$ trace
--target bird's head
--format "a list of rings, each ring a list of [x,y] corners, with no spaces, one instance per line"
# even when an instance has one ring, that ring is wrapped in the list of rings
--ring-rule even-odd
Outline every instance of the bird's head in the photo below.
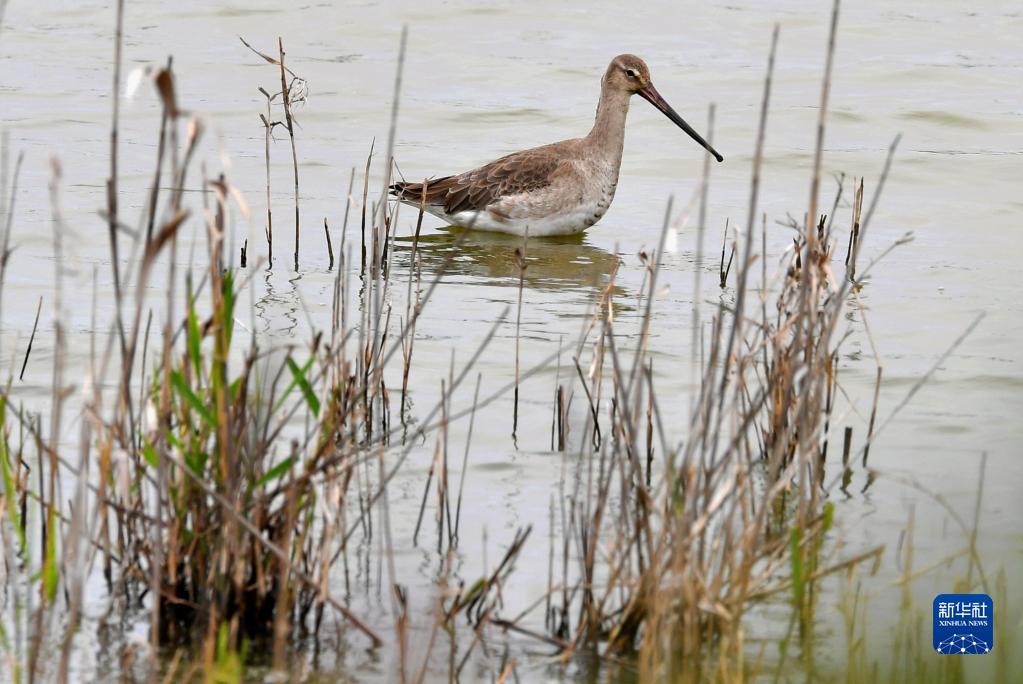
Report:
[[[720,163],[724,158],[664,100],[651,81],[649,68],[641,58],[631,54],[622,54],[615,57],[609,65],[603,79],[603,88],[631,94],[638,94],[649,102],[714,156]]]

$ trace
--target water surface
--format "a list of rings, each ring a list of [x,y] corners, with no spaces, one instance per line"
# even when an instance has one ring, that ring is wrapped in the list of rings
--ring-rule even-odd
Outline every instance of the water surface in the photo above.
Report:
[[[274,89],[276,72],[239,44],[238,35],[267,52],[283,36],[290,66],[309,81],[310,98],[299,112],[298,148],[304,228],[300,271],[291,269],[291,155],[282,133],[272,149],[276,268],[254,276],[252,326],[280,344],[305,342],[311,329],[329,327],[332,280],[323,243],[322,220],[340,227],[351,168],[362,168],[373,138],[378,146],[369,187],[378,197],[401,25],[410,27],[394,156],[407,178],[454,173],[520,148],[584,134],[591,124],[600,75],[611,57],[627,50],[647,59],[659,91],[702,132],[710,103],[717,103],[714,143],[727,160],[713,167],[703,252],[698,255],[695,217],[680,231],[675,252],[665,256],[652,340],[662,408],[674,412],[679,440],[691,392],[692,306],[701,306],[703,321],[735,293],[717,287],[717,261],[724,221],[745,225],[753,144],[771,26],[782,25],[761,192],[770,263],[792,242],[785,215],[802,217],[807,203],[827,25],[827,7],[803,2],[493,3],[275,3],[128,3],[125,30],[125,72],[174,57],[181,105],[202,115],[208,129],[201,153],[210,176],[224,170],[252,206],[251,220],[235,215],[230,242],[264,255],[263,100],[256,86]],[[919,568],[944,557],[965,540],[943,505],[972,520],[981,455],[987,453],[987,477],[980,505],[980,554],[990,570],[1007,569],[1011,603],[1002,614],[1019,616],[1023,461],[1023,307],[1017,279],[1022,247],[1019,183],[1023,160],[1023,10],[1014,2],[933,2],[922,8],[871,0],[843,7],[825,146],[821,207],[831,207],[836,173],[848,179],[835,224],[843,256],[852,178],[864,177],[869,205],[890,142],[904,134],[863,251],[864,264],[910,230],[915,238],[876,266],[861,296],[884,371],[878,414],[883,420],[981,311],[986,318],[881,434],[870,452],[871,477],[859,467],[846,494],[834,492],[839,537],[848,553],[881,542],[889,548],[870,595],[874,645],[885,644],[886,607],[897,596],[895,552],[912,511]],[[93,329],[93,282],[99,321],[109,321],[113,298],[106,227],[100,216],[108,167],[113,11],[108,3],[14,2],[9,6],[0,38],[0,125],[10,133],[11,151],[26,153],[12,225],[15,251],[3,296],[0,360],[17,374],[41,295],[44,313],[25,378],[14,383],[15,396],[44,411],[49,398],[55,272],[65,277],[63,317],[70,322],[69,375],[79,377],[108,328]],[[608,271],[620,260],[616,292],[626,331],[644,278],[639,252],[656,248],[668,195],[685,208],[698,182],[703,151],[645,103],[634,102],[617,198],[603,220],[579,239],[531,243],[523,299],[523,366],[531,367],[577,336]],[[465,546],[459,574],[472,579],[497,558],[517,527],[535,526],[508,601],[526,603],[545,591],[549,505],[558,492],[564,456],[550,451],[550,396],[569,371],[567,352],[561,363],[526,380],[517,448],[510,438],[511,397],[495,402],[478,415],[467,477]],[[459,240],[428,217],[420,250],[427,275],[457,252],[420,325],[411,395],[415,408],[434,404],[453,357],[462,363],[517,294],[516,239],[482,235]],[[391,495],[400,582],[413,587],[414,604],[427,609],[436,559],[409,541],[432,443],[418,448]],[[160,109],[146,84],[122,106],[122,213],[133,224],[152,172]],[[858,448],[866,434],[876,362],[859,312],[854,312],[839,374],[848,397],[838,409]],[[511,380],[515,330],[505,325],[480,361],[485,393]],[[60,158],[65,257],[55,264],[48,188],[51,156]],[[964,572],[955,564],[938,566],[914,585],[923,606]],[[389,598],[370,592],[353,597],[353,606],[388,630]],[[389,677],[388,658],[358,656],[353,665]],[[395,268],[407,271],[408,241],[395,244]],[[398,221],[401,239],[414,230],[414,212],[405,210]],[[204,259],[202,227],[194,221],[195,259]],[[823,621],[822,632],[842,641],[840,624]],[[78,427],[66,421],[66,440],[74,445]],[[469,386],[455,397],[460,406],[472,401]],[[464,425],[452,430],[452,443],[463,444]],[[557,675],[538,661],[533,674]],[[201,187],[197,166],[189,185]],[[346,240],[359,240],[354,222]]]

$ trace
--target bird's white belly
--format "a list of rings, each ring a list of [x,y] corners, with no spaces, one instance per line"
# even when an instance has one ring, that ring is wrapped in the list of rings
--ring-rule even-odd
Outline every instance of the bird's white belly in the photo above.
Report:
[[[441,216],[455,225],[484,231],[508,233],[516,235],[525,235],[527,231],[529,235],[538,237],[576,234],[587,229],[595,223],[604,212],[598,212],[598,203],[586,203],[569,209],[556,212],[540,217],[501,217],[486,210],[480,211],[464,211],[451,215],[445,214]]]
[[[615,184],[607,183],[594,195],[566,205],[552,202],[547,207],[541,202],[535,202],[528,210],[504,212],[487,209],[465,211],[449,214],[439,207],[431,210],[433,214],[455,225],[477,230],[522,235],[528,234],[537,237],[577,234],[594,225],[606,212],[614,196]],[[525,200],[521,206],[527,206]]]

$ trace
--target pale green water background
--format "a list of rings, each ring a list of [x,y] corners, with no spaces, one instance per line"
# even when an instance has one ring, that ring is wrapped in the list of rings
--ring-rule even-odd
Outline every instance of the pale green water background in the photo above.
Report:
[[[305,342],[310,326],[328,328],[332,273],[327,272],[321,220],[340,226],[350,168],[363,166],[372,139],[385,140],[401,24],[410,29],[398,125],[396,161],[410,179],[457,172],[517,149],[585,133],[591,124],[600,75],[611,57],[627,50],[647,59],[659,91],[702,132],[709,102],[718,103],[714,142],[727,161],[712,168],[700,305],[706,322],[719,298],[717,260],[724,220],[745,224],[754,134],[771,28],[780,22],[781,34],[760,201],[769,218],[769,252],[776,255],[790,243],[790,230],[773,222],[805,211],[829,10],[827,2],[650,3],[253,3],[127,3],[124,72],[174,56],[181,104],[203,116],[208,130],[201,156],[212,175],[224,167],[252,206],[252,221],[236,216],[231,239],[263,255],[263,101],[256,86],[275,88],[277,73],[238,43],[239,34],[266,52],[283,36],[290,66],[310,83],[298,137],[304,224],[301,271],[290,269],[292,243],[290,154],[284,136],[272,147],[277,268],[255,278],[256,328],[280,344]],[[904,137],[864,248],[865,263],[909,230],[916,238],[878,266],[862,294],[885,372],[878,415],[883,419],[980,311],[987,318],[877,440],[869,461],[879,477],[865,492],[866,473],[858,467],[848,496],[833,492],[842,554],[885,542],[885,564],[869,584],[872,644],[883,654],[897,596],[895,552],[911,510],[916,516],[916,564],[921,568],[960,547],[965,539],[939,504],[902,480],[920,483],[972,521],[981,453],[989,454],[979,543],[987,571],[1007,570],[1011,606],[998,606],[1000,617],[1019,623],[1023,540],[1023,306],[1018,283],[1023,244],[1023,9],[1018,2],[869,2],[851,2],[842,10],[825,149],[821,207],[831,207],[834,172],[865,178],[869,204],[888,146],[896,132]],[[68,226],[66,318],[71,321],[70,375],[81,377],[88,359],[91,330],[92,278],[98,277],[98,319],[108,321],[113,301],[105,223],[97,216],[107,173],[113,14],[109,3],[12,1],[0,33],[0,123],[26,157],[14,217],[14,255],[4,294],[0,354],[5,368],[19,369],[40,294],[44,315],[24,381],[14,383],[13,393],[43,411],[49,398],[54,270],[48,190],[50,155],[59,156],[63,169],[62,205]],[[608,215],[577,243],[532,245],[523,310],[523,363],[527,368],[577,336],[599,281],[619,255],[621,304],[634,303],[643,276],[637,253],[656,246],[666,198],[685,206],[699,179],[702,151],[643,101],[633,103],[618,194]],[[472,581],[526,523],[535,528],[506,599],[510,616],[545,590],[549,503],[557,495],[563,457],[549,452],[550,400],[556,383],[554,367],[525,382],[519,449],[510,442],[510,397],[477,416],[464,512],[462,577]],[[481,236],[470,240],[421,320],[412,382],[414,407],[423,412],[436,400],[454,348],[464,362],[504,306],[516,298],[513,242]],[[689,400],[696,232],[692,219],[665,260],[653,329],[660,403],[678,417],[678,440]],[[410,544],[414,515],[433,444],[419,448],[390,496],[400,583],[410,586],[413,606],[428,610],[436,558]],[[148,83],[122,109],[122,212],[133,224],[152,171],[160,110]],[[839,402],[839,426],[852,425],[857,449],[865,434],[876,367],[857,312],[842,356],[840,379],[852,403]],[[481,361],[484,394],[511,379],[514,329],[506,326]],[[373,589],[353,592],[352,607],[390,635],[389,598]],[[960,565],[937,567],[914,586],[923,607],[965,571]],[[821,619],[824,664],[840,669],[845,640],[838,619]],[[393,658],[352,648],[348,670],[390,679]],[[80,675],[89,676],[116,663],[116,655],[95,654],[88,629],[81,635]],[[427,269],[452,244],[428,218]],[[561,676],[539,656],[522,664],[528,679]],[[765,617],[753,624],[751,638],[769,638],[784,627]],[[850,211],[844,200],[836,220],[843,257]],[[380,193],[381,155],[377,155],[370,195]],[[471,384],[455,395],[456,407],[471,404]],[[408,235],[415,217],[404,211],[397,232]],[[413,643],[412,656],[425,650],[428,633]],[[451,431],[459,454],[465,425]],[[73,445],[78,429],[69,419],[65,436]],[[626,330],[635,317],[625,306],[621,315]],[[837,582],[823,603],[838,600]]]

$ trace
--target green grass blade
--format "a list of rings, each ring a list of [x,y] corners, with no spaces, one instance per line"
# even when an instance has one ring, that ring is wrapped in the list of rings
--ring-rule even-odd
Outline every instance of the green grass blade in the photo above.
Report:
[[[223,315],[224,337],[225,348],[230,348],[231,341],[233,333],[233,311],[235,303],[235,294],[233,288],[233,271],[228,270],[224,273],[223,286],[223,298],[224,308]]]
[[[159,464],[157,453],[151,443],[146,439],[142,451],[142,456],[147,463],[155,469],[158,468]]]
[[[21,555],[25,554],[27,546],[24,527],[21,520],[17,504],[18,498],[18,492],[9,460],[9,456],[6,433],[6,399],[0,395],[0,468],[2,472],[5,494],[5,499],[7,503],[7,514],[17,534]]]
[[[311,358],[301,369],[290,356],[285,360],[292,374],[294,383],[300,388],[307,403],[314,415],[318,417],[320,409],[320,403],[313,390],[306,376],[314,358]]]
[[[291,456],[277,464],[266,473],[257,483],[257,488],[261,488],[289,471],[295,459]]]
[[[189,278],[187,292],[188,309],[187,316],[187,341],[189,353],[193,367],[197,376],[201,375],[201,332],[199,327],[198,318],[195,308],[195,303],[191,288],[191,281]]]
[[[217,423],[216,418],[210,409],[202,401],[187,384],[179,371],[176,370],[171,372],[171,378],[172,386],[179,395],[193,410],[197,412],[207,425],[212,428],[216,428]]]
[[[293,377],[292,381],[287,386],[274,406],[271,413],[276,414],[278,413],[285,403],[290,394],[298,384],[296,379]],[[304,375],[312,365],[315,357],[310,357],[310,358],[305,365],[301,367]],[[289,356],[289,361],[291,360]]]
[[[790,538],[790,555],[793,593],[797,605],[801,606],[803,602],[804,582],[802,551],[800,547],[801,541],[801,531],[798,527],[794,527],[791,531]]]
[[[59,527],[57,523],[54,506],[50,504],[48,516],[46,548],[42,575],[44,594],[48,603],[53,603],[56,597],[59,580],[59,569],[57,559],[57,548],[56,543]]]

